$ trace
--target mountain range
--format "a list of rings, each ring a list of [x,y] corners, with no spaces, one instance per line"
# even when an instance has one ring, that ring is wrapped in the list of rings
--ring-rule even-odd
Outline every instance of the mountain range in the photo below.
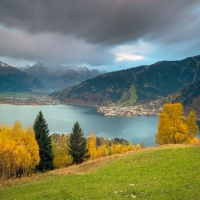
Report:
[[[46,88],[38,79],[18,69],[0,61],[0,92],[23,92],[38,91],[45,90]]]
[[[51,94],[52,97],[58,99],[63,102],[68,103],[84,104],[93,105],[107,105],[113,103],[117,105],[132,105],[137,102],[137,103],[146,101],[150,101],[161,97],[165,97],[170,94],[178,92],[178,91],[200,79],[200,55],[198,56],[190,57],[183,60],[177,61],[164,61],[158,62],[152,65],[146,65],[132,68],[115,72],[107,73],[86,81],[82,82],[82,83]]]
[[[91,69],[91,70],[85,67],[69,66],[64,66],[47,64],[42,62],[39,62],[32,66],[22,67],[19,69],[26,73],[39,79],[45,86],[46,87],[51,90],[57,90],[61,89],[78,84],[88,79],[90,79],[102,74],[106,73],[104,71],[100,71],[96,69]]]

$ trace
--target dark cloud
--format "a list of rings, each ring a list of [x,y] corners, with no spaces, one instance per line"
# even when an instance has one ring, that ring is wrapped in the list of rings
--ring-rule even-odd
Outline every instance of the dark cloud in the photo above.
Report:
[[[109,0],[35,0],[0,0],[0,56],[5,56],[18,59],[24,59],[32,61],[40,60],[55,63],[61,63],[78,64],[83,63],[91,65],[100,65],[111,64],[114,59],[114,55],[110,53],[115,48],[120,45],[135,43],[140,40],[158,47],[159,46],[163,48],[163,52],[169,52],[169,55],[173,53],[172,49],[176,49],[175,53],[185,55],[189,52],[198,52],[200,41],[199,37],[200,17],[200,0]],[[133,53],[138,54],[135,47]]]
[[[46,32],[61,33],[74,36],[85,39],[87,42],[92,43],[117,44],[142,37],[157,35],[173,31],[179,24],[186,25],[192,21],[194,16],[189,13],[190,9],[195,7],[199,2],[199,0],[170,0],[166,1],[160,0],[85,0],[78,1],[70,0],[50,0],[46,1],[36,0],[33,1],[29,0],[1,0],[0,5],[0,22],[6,26],[20,28],[32,33],[41,33]]]
[[[61,35],[49,33],[44,33],[35,35],[31,35],[26,33],[24,33],[17,31],[12,32],[5,30],[0,29],[0,56],[5,56],[17,59],[24,59],[31,61],[36,61],[41,60],[49,63],[70,64],[80,64],[99,65],[113,61],[113,55],[109,52],[107,50],[104,46],[98,45],[94,45],[88,44],[81,40],[74,39],[72,36],[68,37]]]

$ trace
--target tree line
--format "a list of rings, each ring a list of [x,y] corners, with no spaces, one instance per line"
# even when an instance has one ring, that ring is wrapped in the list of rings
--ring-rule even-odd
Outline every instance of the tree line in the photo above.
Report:
[[[53,163],[54,167],[59,168],[68,166],[72,164],[78,164],[84,161],[89,159],[92,160],[102,157],[108,156],[114,154],[119,154],[124,153],[128,151],[138,150],[142,148],[140,144],[138,144],[135,146],[126,140],[122,138],[107,139],[102,137],[96,137],[94,133],[90,133],[89,137],[84,139],[80,143],[81,138],[84,138],[83,133],[81,128],[80,130],[80,125],[77,121],[74,126],[78,126],[80,131],[79,133],[77,132],[72,132],[72,134],[65,135],[63,134],[59,134],[55,133],[51,135],[52,142],[52,146],[54,158]],[[78,137],[80,138],[78,139],[74,139]]]

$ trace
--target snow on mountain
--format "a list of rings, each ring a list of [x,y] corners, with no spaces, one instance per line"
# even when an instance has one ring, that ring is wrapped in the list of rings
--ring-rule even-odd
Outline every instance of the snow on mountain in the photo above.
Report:
[[[9,67],[9,65],[0,61],[0,67]]]
[[[0,61],[0,92],[18,92],[37,91],[42,91],[46,89],[46,87],[42,84],[43,83],[36,78],[22,71],[15,67],[13,67],[7,64]]]
[[[39,62],[32,66],[27,66],[23,68],[19,68],[23,71],[31,75],[36,77],[42,81],[45,86],[52,90],[56,90],[64,88],[70,86],[78,84],[88,79],[90,79],[102,74],[105,73],[95,69],[91,69],[91,70],[86,67],[70,66],[64,66],[56,64],[49,64],[39,61]]]

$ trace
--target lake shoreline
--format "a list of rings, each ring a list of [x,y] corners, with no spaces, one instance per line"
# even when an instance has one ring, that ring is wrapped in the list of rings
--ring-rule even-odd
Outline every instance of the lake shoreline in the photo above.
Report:
[[[114,117],[106,117],[102,114],[97,112],[96,111],[93,106],[74,105],[64,104],[43,106],[45,105],[22,105],[4,104],[0,104],[0,123],[8,124],[12,126],[16,120],[20,121],[24,127],[28,127],[33,124],[40,110],[43,114],[48,125],[49,130],[51,134],[56,133],[71,133],[73,125],[77,120],[80,124],[86,138],[92,131],[97,137],[112,138],[123,138],[127,140],[133,144],[139,144],[143,143],[146,147],[155,145],[155,133],[157,132],[158,118],[157,116]],[[198,121],[198,125],[200,128],[200,121]]]
[[[71,103],[60,102],[59,104],[47,104],[31,103],[33,102],[29,103],[12,103],[0,102],[0,105],[7,105],[24,106],[47,106],[62,105],[77,106],[81,106],[95,109],[97,113],[104,115],[106,117],[114,117],[118,118],[129,117],[136,117],[143,116],[141,117],[145,116],[146,117],[157,116],[160,114],[148,115],[150,114],[145,114],[131,115],[133,116],[127,115],[112,115],[106,114],[102,112],[98,112],[99,106],[90,105],[86,105]],[[199,121],[200,121],[199,115],[196,120]]]

